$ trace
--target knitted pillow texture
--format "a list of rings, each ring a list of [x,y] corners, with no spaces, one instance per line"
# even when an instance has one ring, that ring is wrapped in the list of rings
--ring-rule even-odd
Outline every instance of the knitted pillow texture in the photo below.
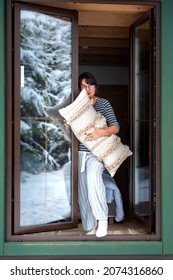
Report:
[[[97,158],[98,160],[102,161],[105,167],[113,178],[117,170],[126,158],[132,154],[128,146],[121,143],[121,139],[116,135],[106,136],[101,137],[96,140],[92,141],[86,141],[86,135],[94,130],[94,127],[102,128],[107,127],[106,121],[105,117],[95,110],[91,102],[85,89],[83,89],[75,100],[69,105],[65,107],[60,109],[59,112],[70,126],[73,132],[80,142],[86,146]]]

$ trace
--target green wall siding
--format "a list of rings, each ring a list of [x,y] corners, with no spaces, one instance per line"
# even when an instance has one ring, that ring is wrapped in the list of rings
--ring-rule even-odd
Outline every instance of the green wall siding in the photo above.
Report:
[[[5,77],[4,56],[4,50],[5,46],[4,35],[4,0],[0,0],[0,255],[3,255],[3,251],[4,233],[4,209],[5,205],[4,201],[5,199],[4,195],[5,183],[4,168],[5,170],[5,135],[4,137],[5,131],[5,120],[4,116],[5,106],[4,100],[5,92]]]
[[[136,242],[132,241],[122,241],[110,242],[106,241],[102,242],[101,241],[93,242],[87,242],[48,242],[47,243],[41,242],[33,242],[31,247],[31,243],[27,242],[17,243],[18,242],[12,243],[6,243],[5,246],[4,251],[6,255],[10,256],[19,255],[17,256],[24,255],[49,256],[48,255],[54,256],[58,255],[59,256],[67,255],[72,256],[81,256],[79,255],[93,256],[98,255],[103,256],[111,256],[130,255],[134,256],[135,255],[161,255],[162,251],[162,242],[153,241],[155,242],[149,241]]]
[[[4,28],[4,4],[5,0],[0,0],[0,101],[1,99],[0,106],[0,256],[40,255],[55,255],[59,256],[66,255],[118,255],[152,255],[173,254],[173,243],[172,239],[173,235],[173,224],[172,220],[173,206],[173,36],[172,32],[173,20],[173,0],[165,0],[161,1],[161,182],[162,194],[161,207],[162,219],[161,223],[162,229],[162,241],[137,241],[101,242],[103,241],[95,242],[5,242],[4,234],[5,192],[5,175],[4,177],[5,164],[5,106],[4,102],[5,98],[5,77],[4,54],[5,47]]]
[[[173,254],[173,222],[172,218],[173,210],[173,32],[172,28],[173,24],[173,0],[163,0],[161,7],[161,128],[162,126],[161,133],[161,174],[162,182],[161,180],[162,192],[162,222],[163,252],[165,254]]]

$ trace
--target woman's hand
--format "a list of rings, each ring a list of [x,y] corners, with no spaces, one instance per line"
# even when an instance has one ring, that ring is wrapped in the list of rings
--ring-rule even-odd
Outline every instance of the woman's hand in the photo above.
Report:
[[[94,127],[94,130],[92,132],[88,133],[87,132],[86,141],[92,141],[96,140],[101,137],[108,136],[112,136],[110,135],[118,133],[119,129],[115,126],[109,126],[111,127],[100,128]]]
[[[89,133],[87,133],[86,140],[87,141],[92,141],[96,140],[102,136],[101,133],[101,128],[99,128],[95,127],[93,131]]]

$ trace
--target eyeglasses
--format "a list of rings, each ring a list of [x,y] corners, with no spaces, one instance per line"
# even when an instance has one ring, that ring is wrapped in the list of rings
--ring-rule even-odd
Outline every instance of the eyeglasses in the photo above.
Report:
[[[82,84],[81,87],[81,89],[87,89],[91,90],[96,86],[94,85]]]

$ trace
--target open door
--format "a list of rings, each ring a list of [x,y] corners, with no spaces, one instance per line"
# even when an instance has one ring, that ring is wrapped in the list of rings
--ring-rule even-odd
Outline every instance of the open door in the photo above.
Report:
[[[131,130],[131,140],[133,148],[132,167],[132,186],[133,215],[138,218],[144,223],[146,224],[147,230],[150,233],[155,230],[155,189],[156,181],[155,183],[156,171],[156,146],[155,142],[156,132],[156,121],[155,110],[156,106],[155,101],[155,91],[156,87],[155,80],[155,25],[154,10],[151,10],[150,14],[141,18],[136,22],[135,22],[131,28],[131,78],[130,82],[131,86]]]
[[[13,141],[14,145],[13,163],[14,169],[14,185],[12,191],[13,234],[19,234],[46,231],[76,227],[78,222],[77,195],[77,166],[73,165],[73,160],[77,158],[77,142],[72,136],[66,132],[62,119],[58,116],[56,122],[52,122],[46,113],[46,109],[51,109],[58,104],[59,108],[65,106],[73,100],[78,90],[77,84],[78,78],[78,25],[77,12],[61,9],[46,7],[39,5],[32,5],[15,3],[14,6],[14,71],[14,93],[12,100],[14,107],[12,123],[14,123],[13,133],[14,137]]]

